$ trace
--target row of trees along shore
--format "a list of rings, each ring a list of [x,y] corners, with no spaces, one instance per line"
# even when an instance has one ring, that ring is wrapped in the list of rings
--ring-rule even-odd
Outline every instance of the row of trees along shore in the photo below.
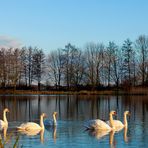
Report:
[[[106,46],[102,43],[95,43],[91,42],[86,44],[83,49],[78,48],[70,43],[67,44],[64,49],[59,49],[51,51],[48,53],[44,53],[43,49],[35,47],[9,48],[8,49],[4,48],[0,48],[0,88],[5,89],[11,88],[18,89],[28,89],[49,90],[53,89],[58,90],[98,90],[106,88],[118,87],[126,88],[136,86],[144,86],[148,85],[148,36],[144,35],[140,35],[134,43],[130,39],[126,39],[121,46],[117,46],[115,42],[109,42]]]

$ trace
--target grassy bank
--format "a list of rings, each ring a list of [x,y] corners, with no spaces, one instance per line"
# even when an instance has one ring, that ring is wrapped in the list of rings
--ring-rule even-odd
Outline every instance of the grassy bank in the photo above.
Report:
[[[136,87],[134,88],[132,88],[128,90],[115,90],[117,89],[110,90],[90,91],[86,90],[76,91],[40,91],[24,90],[10,90],[4,89],[6,90],[0,90],[0,94],[19,94],[34,95],[39,94],[44,95],[57,94],[61,95],[59,94],[68,95],[76,95],[74,94],[81,95],[118,95],[116,94],[121,95],[148,95],[148,88]]]

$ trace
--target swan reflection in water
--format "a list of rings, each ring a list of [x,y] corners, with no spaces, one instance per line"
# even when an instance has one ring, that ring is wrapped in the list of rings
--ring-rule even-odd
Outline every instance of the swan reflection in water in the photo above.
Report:
[[[21,132],[19,133],[24,134],[28,136],[35,136],[39,134],[40,134],[40,140],[43,144],[44,142],[44,129],[42,130],[37,129],[35,130],[33,129],[28,131],[24,130],[18,130],[18,132]]]
[[[56,142],[57,134],[56,136],[57,128],[57,115],[58,113],[57,112],[53,112],[52,115],[52,119],[48,119],[44,120],[44,124],[46,129],[50,131],[48,132],[52,131],[52,136],[54,140],[54,142]]]
[[[114,148],[116,146],[116,142],[114,138],[115,132],[117,135],[119,131],[121,131],[121,129],[119,130],[117,131],[118,130],[109,131],[95,130],[90,130],[88,131],[89,135],[93,136],[94,137],[99,140],[108,135],[109,133],[109,143],[112,148]],[[124,130],[123,134],[124,140],[124,142],[128,143],[128,139],[127,134],[128,128],[125,127]]]
[[[114,134],[118,132],[116,131],[111,131],[110,133],[110,137],[109,142],[111,147],[114,148],[116,145],[116,141],[114,139]],[[128,143],[128,139],[127,134],[128,128],[126,127],[125,126],[123,134],[123,138],[125,143]],[[119,131],[121,131],[120,129]]]
[[[115,139],[114,141],[114,137],[115,131],[111,131],[109,137],[109,143],[111,147],[112,148],[114,148],[116,144]]]
[[[124,128],[124,142],[128,143],[129,140],[127,136],[128,128]]]
[[[99,140],[103,138],[108,135],[109,135],[109,143],[111,147],[114,147],[115,145],[114,137],[115,131],[110,131],[96,130],[90,130],[88,131],[89,135],[90,135],[94,137]]]
[[[54,127],[50,126],[47,126],[46,124],[45,128],[48,132],[52,133],[52,137],[54,141],[54,143],[56,143],[57,135],[57,126],[52,126]]]
[[[7,141],[7,131],[8,127],[4,127],[3,130],[4,141]]]
[[[57,128],[55,126],[53,129],[52,135],[54,142],[55,143],[56,143],[57,135],[56,136]]]
[[[90,135],[94,137],[99,140],[100,139],[104,137],[110,133],[109,129],[108,132],[106,129],[105,131],[101,130],[90,130],[88,131],[89,135]]]
[[[7,142],[7,131],[8,127],[2,127],[4,128],[0,128],[0,131],[3,132],[4,141]],[[0,134],[0,136],[1,136],[1,135]],[[2,138],[1,137],[1,139],[2,139]]]

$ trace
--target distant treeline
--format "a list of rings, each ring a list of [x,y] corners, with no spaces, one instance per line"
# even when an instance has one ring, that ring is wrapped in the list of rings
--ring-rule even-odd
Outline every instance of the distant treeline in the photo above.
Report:
[[[39,89],[74,90],[78,90],[85,89],[94,90],[103,88],[108,87],[108,88],[115,87],[123,87],[128,88],[132,86],[136,86],[140,85],[144,86],[148,84],[148,36],[140,35],[134,43],[130,39],[126,39],[120,48],[115,42],[109,42],[106,46],[102,43],[95,43],[91,42],[86,44],[83,49],[78,48],[70,43],[66,45],[64,49],[59,49],[52,51],[48,53],[44,53],[44,50],[36,47],[25,47],[18,49],[11,48],[7,49],[3,48],[0,49],[0,87],[4,89],[6,88],[23,89]]]

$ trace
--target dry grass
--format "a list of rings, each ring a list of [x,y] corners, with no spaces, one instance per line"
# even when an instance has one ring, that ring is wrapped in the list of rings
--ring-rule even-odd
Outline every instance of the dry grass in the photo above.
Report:
[[[134,87],[128,90],[129,91],[125,90],[127,91],[122,90],[116,91],[118,90],[109,90],[93,91],[89,91],[85,90],[79,91],[39,91],[23,90],[0,90],[0,94],[19,94],[34,95],[38,94],[45,95],[55,94],[58,95],[56,94],[63,95],[76,95],[74,94],[79,95],[118,95],[116,94],[121,95],[148,95],[148,88],[146,87],[142,88],[144,87]]]

